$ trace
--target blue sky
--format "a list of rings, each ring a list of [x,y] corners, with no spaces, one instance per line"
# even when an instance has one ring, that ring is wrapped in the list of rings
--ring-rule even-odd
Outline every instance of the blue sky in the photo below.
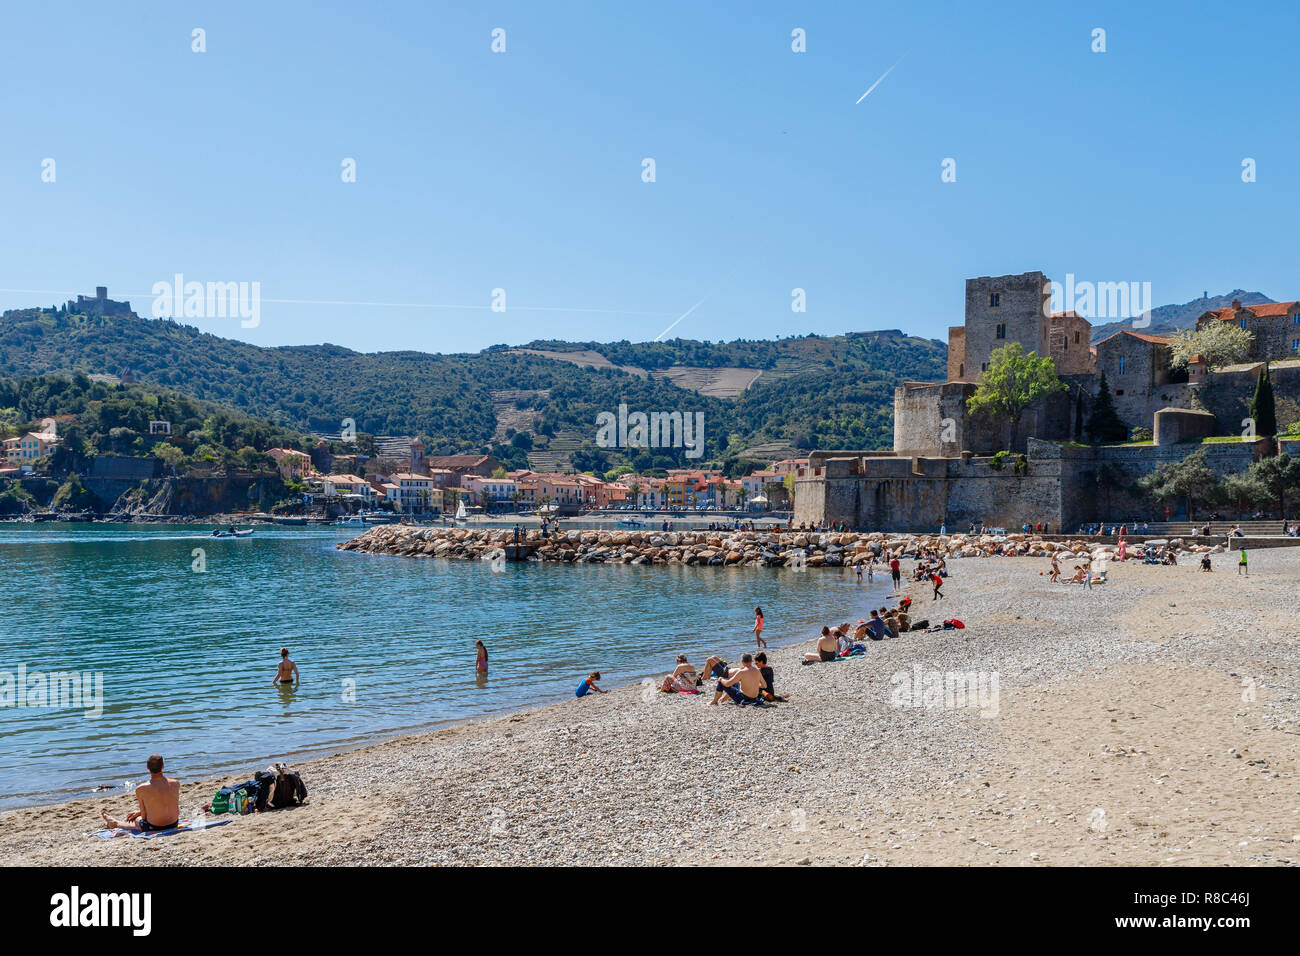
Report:
[[[559,3],[29,4],[7,8],[0,46],[5,65],[0,163],[0,289],[90,292],[101,283],[148,315],[153,284],[182,272],[188,281],[260,281],[263,304],[257,329],[226,317],[186,320],[208,331],[265,345],[334,343],[362,350],[461,351],[540,338],[649,341],[696,303],[672,334],[711,341],[888,328],[939,338],[961,319],[965,277],[1040,269],[1056,279],[1151,282],[1155,305],[1241,288],[1300,299],[1296,262],[1300,135],[1294,122],[1300,84],[1293,43],[1300,21],[1295,4],[1069,3]],[[54,303],[67,295],[2,291],[0,309]],[[1257,182],[1241,182],[1243,158],[1257,160]],[[806,289],[807,312],[790,311],[793,288]],[[807,53],[791,52],[792,29],[806,30]],[[506,289],[506,312],[489,310],[493,288]],[[206,30],[206,53],[191,52],[192,29]],[[356,159],[357,182],[341,182],[341,162]],[[943,159],[955,159],[957,182],[940,182]],[[1106,29],[1106,53],[1091,52],[1093,29]],[[492,53],[492,29],[506,30],[506,53]],[[56,182],[41,182],[43,159],[55,159]],[[642,182],[643,158],[655,159],[656,182]],[[377,303],[314,306],[277,300]],[[854,102],[896,63],[868,98]]]

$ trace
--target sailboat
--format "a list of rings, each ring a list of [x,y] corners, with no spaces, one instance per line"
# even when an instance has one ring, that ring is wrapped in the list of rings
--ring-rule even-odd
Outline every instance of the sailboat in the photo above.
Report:
[[[465,504],[463,499],[459,499],[455,516],[456,523],[465,522],[468,520],[468,516]]]

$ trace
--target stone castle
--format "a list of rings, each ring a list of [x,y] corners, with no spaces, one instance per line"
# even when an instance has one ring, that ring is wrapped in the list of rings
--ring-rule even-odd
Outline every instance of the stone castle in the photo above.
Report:
[[[1140,476],[1201,446],[1198,440],[1215,435],[1241,435],[1262,363],[1269,360],[1281,426],[1300,417],[1300,301],[1241,306],[1202,313],[1196,326],[1218,321],[1236,323],[1254,334],[1247,362],[1210,370],[1199,356],[1184,369],[1171,368],[1170,339],[1142,331],[1142,319],[1092,345],[1092,322],[1073,311],[1051,312],[1051,284],[1042,272],[966,280],[965,325],[950,327],[947,382],[905,382],[896,389],[893,452],[817,451],[796,477],[795,520],[897,530],[932,530],[975,523],[1009,526],[1047,521],[1055,528],[1135,513],[1144,506],[1123,490]],[[966,409],[995,350],[1013,342],[1051,360],[1066,389],[1029,406],[1013,436],[1011,424],[970,415]],[[1153,445],[1082,446],[1104,372],[1118,415],[1128,428],[1151,428]],[[1250,441],[1207,445],[1213,467],[1225,474],[1244,469],[1262,449]],[[990,456],[1004,450],[1025,455],[1022,462],[1004,464]]]

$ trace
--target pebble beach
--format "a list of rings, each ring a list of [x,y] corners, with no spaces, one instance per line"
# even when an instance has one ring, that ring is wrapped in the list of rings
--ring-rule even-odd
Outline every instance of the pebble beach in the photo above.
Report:
[[[101,809],[129,810],[123,792],[0,814],[0,862],[9,865],[715,865],[989,865],[1296,865],[1300,860],[1300,803],[1295,794],[1300,742],[1300,633],[1292,601],[1300,571],[1300,548],[1253,551],[1249,578],[1238,577],[1232,555],[1213,555],[1214,572],[1202,573],[1191,559],[1175,567],[1110,562],[1106,583],[1092,589],[1048,582],[1042,555],[951,560],[944,600],[932,601],[928,585],[907,584],[915,619],[960,618],[967,627],[869,642],[866,657],[801,667],[797,662],[813,641],[768,652],[784,702],[761,707],[708,706],[713,694],[666,694],[605,674],[611,692],[430,732],[295,764],[311,791],[308,803],[296,809],[234,818],[228,826],[158,839],[93,839]],[[979,700],[925,695],[921,685],[956,674],[981,682]],[[224,780],[182,781],[182,814],[207,802]],[[827,625],[867,617],[866,597],[858,604],[826,608]],[[734,661],[744,648],[732,639],[718,651]]]

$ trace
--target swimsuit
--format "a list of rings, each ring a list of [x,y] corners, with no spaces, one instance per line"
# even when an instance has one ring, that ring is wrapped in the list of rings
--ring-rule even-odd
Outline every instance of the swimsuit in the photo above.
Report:
[[[169,824],[163,825],[158,825],[150,823],[147,819],[142,818],[138,822],[138,829],[142,832],[148,832],[168,830],[176,827],[179,823],[179,819]]]
[[[837,652],[824,650],[819,648],[820,659],[824,662],[834,660],[837,656]]]

